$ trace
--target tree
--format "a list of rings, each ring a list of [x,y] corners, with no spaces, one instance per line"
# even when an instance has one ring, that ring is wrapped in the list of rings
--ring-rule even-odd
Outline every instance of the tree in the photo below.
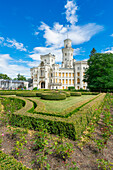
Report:
[[[93,56],[96,52],[95,48],[93,48],[90,53],[89,57]]]
[[[4,79],[7,80],[5,79],[10,80],[12,79],[5,74],[0,73],[0,79]]]
[[[25,77],[22,75],[18,74],[16,79],[15,77],[14,80],[19,80],[26,81],[26,77]]]
[[[104,53],[106,54],[100,53],[94,53],[96,54],[92,55],[88,61],[88,64],[89,68],[87,68],[85,74],[83,82],[84,81],[88,83],[88,88],[92,91],[101,91],[99,92],[104,91],[113,90],[113,54],[109,53],[111,54]]]

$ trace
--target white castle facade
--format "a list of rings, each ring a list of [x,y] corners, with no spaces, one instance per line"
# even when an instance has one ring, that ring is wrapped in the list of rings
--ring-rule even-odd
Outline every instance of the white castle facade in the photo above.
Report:
[[[85,73],[85,69],[88,67],[87,62],[88,61],[77,61],[74,59],[73,58],[73,53],[74,49],[71,46],[71,41],[70,39],[66,39],[65,41],[64,39],[64,48],[62,48],[62,64],[60,68],[59,65],[60,64],[55,64],[55,56],[50,53],[46,55],[41,55],[41,62],[38,67],[34,67],[30,69],[31,73],[31,77],[33,80],[33,88],[36,87],[39,89],[61,89],[68,89],[68,87],[73,86],[76,88],[74,89],[87,89],[87,83],[83,82],[83,77]]]

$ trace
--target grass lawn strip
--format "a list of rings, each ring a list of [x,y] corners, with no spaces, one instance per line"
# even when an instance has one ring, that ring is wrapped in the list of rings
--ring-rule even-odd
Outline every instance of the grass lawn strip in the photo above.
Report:
[[[95,97],[94,95],[92,99],[91,97],[91,100],[88,99],[84,101],[78,103],[71,107],[66,110],[61,114],[62,113],[57,114],[53,112],[49,112],[49,113],[46,111],[44,105],[43,107],[43,103],[33,98],[30,98],[30,100],[32,100],[36,102],[37,103],[37,107],[36,108],[33,112],[34,114],[37,113],[35,114],[40,114],[50,116],[60,117],[63,118],[67,118],[73,114],[78,111],[84,106],[88,103],[97,98],[98,96],[99,98],[100,93],[99,95]],[[40,110],[41,106],[42,108],[42,113],[41,111],[38,111],[37,111],[39,107],[39,110]],[[44,110],[43,108],[44,107]]]
[[[64,100],[56,101],[45,100],[41,99],[38,97],[36,99],[43,103],[44,103],[46,112],[49,113],[65,114],[66,110],[72,107],[77,107],[76,106],[77,104],[82,102],[83,100],[87,100],[88,98],[88,100],[98,95],[84,95],[82,96],[78,96],[74,97],[76,96],[72,97],[74,96],[69,97]],[[39,110],[37,106],[37,110],[39,113],[40,111],[41,113],[40,108],[39,106]],[[71,109],[74,110],[73,108]]]

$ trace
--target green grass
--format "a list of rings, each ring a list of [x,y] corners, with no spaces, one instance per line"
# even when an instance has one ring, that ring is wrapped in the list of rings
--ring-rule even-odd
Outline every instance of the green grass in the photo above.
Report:
[[[60,113],[59,114],[63,112],[65,112],[65,110],[70,108],[79,104],[84,101],[89,99],[89,100],[94,97],[96,97],[96,95],[84,95],[82,96],[73,96],[69,97],[64,100],[56,101],[45,100],[41,99],[38,97],[34,98],[36,99],[43,103],[45,107],[45,111],[49,113],[58,113],[56,114]]]

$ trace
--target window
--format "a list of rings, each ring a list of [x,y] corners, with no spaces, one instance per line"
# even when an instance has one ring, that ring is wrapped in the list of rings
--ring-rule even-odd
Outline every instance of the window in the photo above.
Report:
[[[85,70],[85,67],[82,68]]]
[[[59,73],[59,77],[61,77],[61,73]]]
[[[68,80],[66,78],[66,84],[68,84]]]
[[[77,78],[77,84],[80,84],[80,80],[81,79]]]
[[[77,85],[77,89],[80,89],[79,85],[78,87]]]
[[[73,83],[74,85],[74,81],[73,79]]]
[[[56,82],[57,84],[57,80],[56,78]]]
[[[62,81],[63,85],[64,83],[64,78]]]
[[[85,72],[83,72],[83,77],[85,74]]]
[[[44,60],[45,62],[46,64],[46,59]]]
[[[66,77],[68,77],[68,73],[66,73]]]
[[[65,56],[67,56],[67,53],[65,53]]]
[[[51,72],[51,77],[53,77],[53,74]]]
[[[57,73],[56,71],[56,75],[57,77]]]
[[[73,55],[71,52],[71,57]]]
[[[43,71],[41,69],[41,76],[43,76]]]
[[[71,84],[71,78],[69,81],[69,84]]]
[[[66,88],[67,89],[68,89],[67,85]]]
[[[84,84],[85,84],[84,80],[83,83]]]
[[[63,78],[64,77],[64,73],[62,73]]]
[[[74,74],[73,72],[73,76],[74,78]]]
[[[71,77],[71,73],[69,73],[69,77]]]
[[[77,76],[80,76],[80,72],[77,72]]]
[[[48,72],[48,76],[49,78],[49,74]]]
[[[80,67],[77,67],[78,70],[80,70]]]
[[[61,79],[59,79],[59,83],[61,83]]]
[[[64,85],[63,88],[64,90]]]
[[[83,86],[83,89],[85,89],[85,86]]]

